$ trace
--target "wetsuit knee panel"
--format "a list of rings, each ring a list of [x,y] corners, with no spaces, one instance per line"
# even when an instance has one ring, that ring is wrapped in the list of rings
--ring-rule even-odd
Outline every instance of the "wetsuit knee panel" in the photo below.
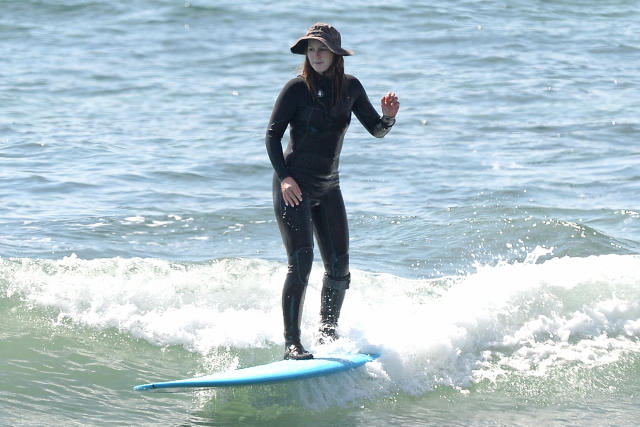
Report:
[[[349,289],[350,279],[350,272],[345,276],[338,278],[330,276],[325,273],[323,280],[323,287],[333,289],[340,290],[344,290]]]
[[[295,274],[298,280],[303,284],[307,284],[312,267],[313,259],[313,247],[301,247],[288,257],[289,269],[289,274]]]
[[[349,261],[349,253],[334,257],[325,264],[325,275],[323,279],[323,286],[332,289],[348,289],[350,284]]]
[[[340,256],[335,256],[333,257],[325,263],[325,270],[327,275],[331,277],[340,278],[349,275],[349,254],[347,253]]]

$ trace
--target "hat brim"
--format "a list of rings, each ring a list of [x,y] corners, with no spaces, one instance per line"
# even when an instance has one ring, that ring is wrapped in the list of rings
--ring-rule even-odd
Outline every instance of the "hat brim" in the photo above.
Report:
[[[354,54],[353,50],[345,49],[340,47],[334,46],[325,39],[320,37],[308,36],[303,36],[294,43],[290,48],[292,53],[297,54],[306,55],[307,40],[312,39],[320,41],[327,46],[328,49],[333,53],[340,56],[350,56]]]

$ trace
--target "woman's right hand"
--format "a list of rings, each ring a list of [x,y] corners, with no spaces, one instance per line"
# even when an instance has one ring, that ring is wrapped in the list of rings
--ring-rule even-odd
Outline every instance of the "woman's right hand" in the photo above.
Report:
[[[293,178],[289,176],[281,181],[281,189],[283,198],[286,206],[297,206],[302,200],[302,192],[298,184]]]

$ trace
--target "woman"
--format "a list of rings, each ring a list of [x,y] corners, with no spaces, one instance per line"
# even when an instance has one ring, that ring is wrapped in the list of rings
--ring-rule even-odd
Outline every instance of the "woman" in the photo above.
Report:
[[[333,26],[316,22],[290,49],[292,53],[306,55],[302,74],[286,83],[274,105],[266,135],[266,146],[270,160],[275,170],[273,182],[273,200],[276,217],[288,257],[288,269],[282,296],[285,344],[285,359],[309,359],[314,357],[300,343],[300,326],[304,298],[313,259],[313,235],[315,234],[325,268],[321,298],[321,310],[320,343],[337,339],[336,329],[341,307],[350,282],[348,251],[349,238],[346,212],[339,184],[338,165],[343,139],[351,119],[352,112],[374,137],[384,137],[393,125],[399,108],[398,98],[391,91],[381,98],[382,118],[373,108],[360,82],[353,76],[344,74],[343,56],[353,55],[352,51],[342,48],[340,34]],[[283,154],[281,139],[288,125],[290,129],[289,143]]]

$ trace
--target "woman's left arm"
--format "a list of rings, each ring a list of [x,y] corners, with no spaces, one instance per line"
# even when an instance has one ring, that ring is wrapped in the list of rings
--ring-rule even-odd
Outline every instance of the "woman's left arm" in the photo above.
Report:
[[[381,98],[382,117],[378,114],[372,105],[364,89],[358,80],[354,78],[356,99],[353,105],[353,111],[358,119],[369,132],[372,135],[379,138],[384,137],[395,123],[395,117],[399,109],[400,104],[395,93],[389,92]]]

